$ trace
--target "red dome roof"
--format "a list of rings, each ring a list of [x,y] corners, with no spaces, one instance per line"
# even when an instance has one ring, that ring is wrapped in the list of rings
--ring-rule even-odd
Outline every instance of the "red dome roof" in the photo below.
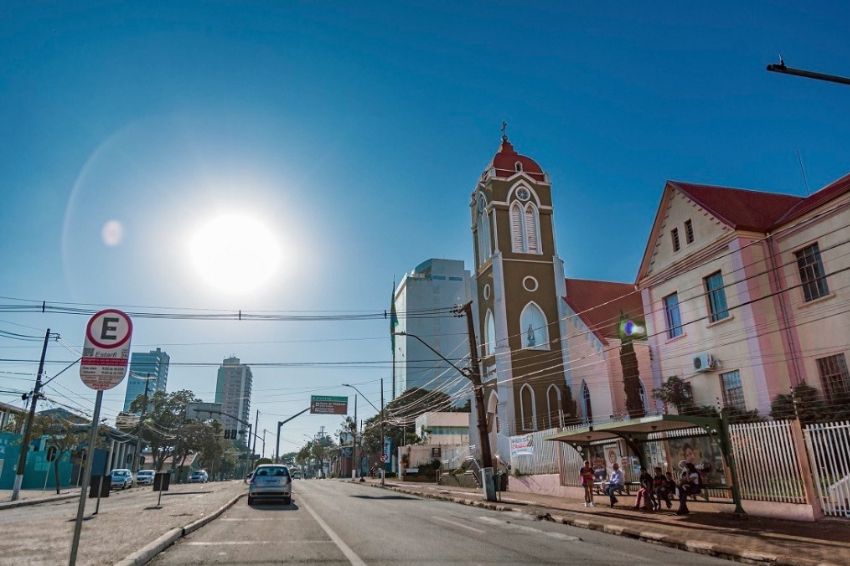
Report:
[[[507,137],[503,136],[500,149],[494,156],[487,170],[494,169],[496,177],[503,178],[507,178],[512,176],[521,171],[537,181],[545,181],[545,175],[541,167],[531,158],[517,153]]]

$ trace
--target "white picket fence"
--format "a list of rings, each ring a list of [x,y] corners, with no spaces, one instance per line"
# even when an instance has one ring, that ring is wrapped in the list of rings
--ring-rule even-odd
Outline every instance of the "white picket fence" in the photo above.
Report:
[[[764,422],[736,424],[729,427],[731,443],[738,473],[741,495],[743,499],[792,503],[806,503],[806,499],[799,460],[802,455],[797,453],[793,440],[791,427],[797,425],[792,421],[772,421]]]
[[[510,455],[512,472],[523,475],[542,474],[559,474],[557,443],[544,440],[548,437],[558,432],[559,428],[555,428],[517,436],[510,438],[517,438],[531,436],[532,455]]]
[[[812,424],[805,427],[805,437],[818,497],[825,515],[850,518],[850,422],[832,422],[834,423]]]

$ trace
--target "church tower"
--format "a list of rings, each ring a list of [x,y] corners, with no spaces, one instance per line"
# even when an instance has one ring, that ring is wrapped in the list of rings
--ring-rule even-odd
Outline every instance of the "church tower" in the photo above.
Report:
[[[503,131],[500,148],[480,177],[470,200],[475,261],[475,296],[482,347],[481,360],[491,446],[496,447],[496,435],[509,436],[559,426],[563,417],[569,379],[569,362],[566,344],[562,337],[566,336],[564,297],[566,293],[563,263],[556,253],[550,178],[533,159],[517,153]]]

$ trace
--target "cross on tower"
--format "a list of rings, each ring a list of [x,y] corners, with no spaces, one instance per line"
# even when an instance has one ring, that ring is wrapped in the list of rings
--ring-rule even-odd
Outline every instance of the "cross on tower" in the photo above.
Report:
[[[507,140],[508,139],[506,133],[507,126],[507,122],[503,120],[502,122],[501,129],[502,138],[503,140]]]

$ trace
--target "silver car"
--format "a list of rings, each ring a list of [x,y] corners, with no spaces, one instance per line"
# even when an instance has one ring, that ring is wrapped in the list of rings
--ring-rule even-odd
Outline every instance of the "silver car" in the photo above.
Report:
[[[292,495],[292,482],[289,470],[286,466],[269,464],[258,466],[254,471],[249,484],[248,501],[248,505],[253,505],[257,499],[280,499],[287,505],[291,503]]]
[[[136,481],[137,485],[152,485],[154,480],[155,472],[154,470],[139,470],[136,475]]]

